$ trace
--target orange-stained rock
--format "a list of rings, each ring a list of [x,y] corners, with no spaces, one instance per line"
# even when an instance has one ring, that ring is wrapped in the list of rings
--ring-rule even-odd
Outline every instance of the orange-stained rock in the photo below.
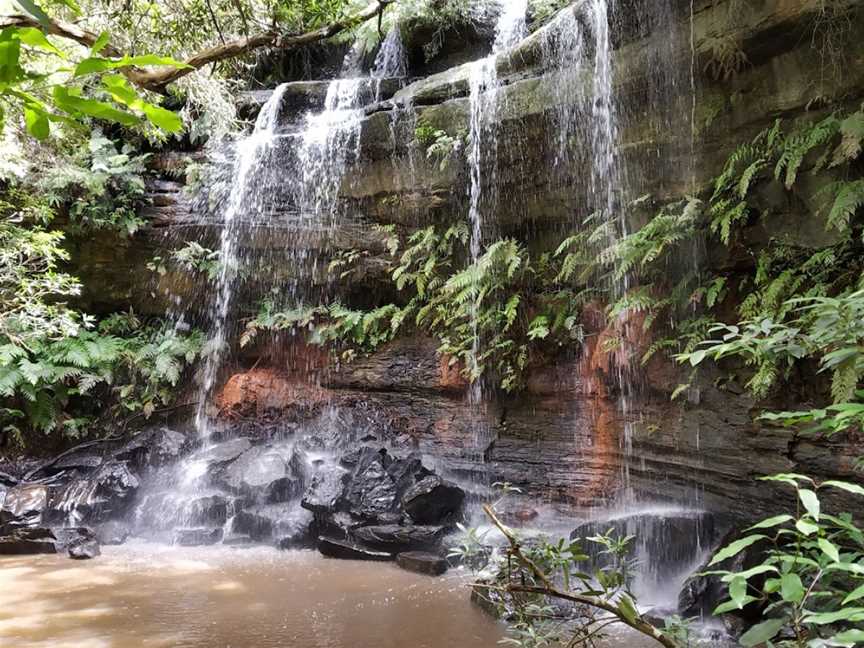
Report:
[[[308,384],[272,369],[262,368],[236,374],[230,378],[217,396],[216,401],[222,416],[265,417],[281,417],[313,412],[328,402],[330,398],[330,392],[315,385]]]

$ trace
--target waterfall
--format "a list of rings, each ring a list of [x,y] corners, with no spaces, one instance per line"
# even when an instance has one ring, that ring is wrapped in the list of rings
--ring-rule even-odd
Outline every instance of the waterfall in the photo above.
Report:
[[[276,89],[261,109],[256,121],[252,134],[238,142],[230,192],[224,214],[220,238],[220,267],[215,289],[216,296],[211,311],[212,328],[203,370],[203,377],[199,388],[195,424],[200,436],[205,439],[211,434],[206,414],[206,406],[217,378],[228,342],[228,318],[239,261],[238,257],[239,237],[243,224],[240,215],[259,216],[264,212],[266,188],[270,181],[266,173],[262,175],[257,170],[268,167],[260,164],[277,136],[278,116],[286,86],[282,85]]]
[[[526,22],[527,0],[500,0],[500,10],[496,24],[493,49],[490,55],[473,63],[470,69],[469,84],[470,119],[468,142],[468,163],[470,179],[469,195],[470,257],[472,263],[476,263],[483,251],[483,243],[486,227],[485,216],[494,213],[497,203],[497,126],[499,81],[497,75],[497,55],[515,46],[526,35]],[[482,458],[482,453],[491,441],[489,431],[483,421],[474,424],[474,437],[475,452]],[[476,378],[469,389],[468,401],[474,411],[481,410],[484,399],[482,379]],[[478,331],[476,315],[472,316],[473,336],[471,357],[475,367],[470,368],[473,374],[477,364],[482,342]]]

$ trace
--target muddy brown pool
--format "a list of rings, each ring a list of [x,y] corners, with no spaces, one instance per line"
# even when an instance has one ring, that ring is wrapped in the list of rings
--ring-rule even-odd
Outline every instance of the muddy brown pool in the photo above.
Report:
[[[505,628],[469,603],[469,575],[455,571],[442,578],[415,575],[390,564],[329,560],[311,551],[283,552],[263,547],[242,549],[222,547],[182,548],[134,542],[120,547],[104,547],[102,557],[82,563],[60,556],[0,557],[0,645],[4,648],[426,648],[496,648]],[[646,645],[632,638],[612,643],[616,646]]]

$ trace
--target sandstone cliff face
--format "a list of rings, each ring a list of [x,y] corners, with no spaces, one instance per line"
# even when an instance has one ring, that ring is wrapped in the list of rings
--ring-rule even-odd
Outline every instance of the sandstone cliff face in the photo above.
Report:
[[[708,375],[683,403],[668,398],[682,377],[678,368],[657,358],[644,370],[633,393],[617,392],[601,345],[602,325],[595,321],[587,327],[595,335],[569,358],[535,370],[525,394],[493,397],[485,408],[471,407],[462,381],[438,359],[434,341],[419,338],[398,340],[371,356],[338,367],[303,351],[283,358],[266,351],[245,354],[222,396],[224,408],[275,416],[319,406],[321,400],[366,412],[398,434],[410,434],[426,452],[457,474],[520,484],[532,494],[564,506],[580,507],[620,501],[625,489],[646,500],[672,500],[752,518],[775,508],[782,493],[754,480],[758,475],[791,470],[822,476],[851,477],[854,457],[864,454],[864,439],[854,434],[825,441],[801,438],[754,422],[757,405],[732,382],[721,390]],[[619,112],[620,148],[629,195],[651,194],[660,201],[703,187],[734,148],[777,118],[797,119],[813,108],[813,96],[854,105],[864,93],[864,40],[851,39],[842,75],[826,73],[812,49],[813,25],[822,4],[817,0],[763,0],[749,4],[742,20],[729,20],[730,1],[694,2],[668,2],[662,12],[650,1],[629,1],[614,31],[615,95]],[[349,218],[324,236],[301,237],[288,226],[254,229],[241,246],[275,258],[288,246],[302,246],[323,256],[339,249],[366,249],[361,275],[339,291],[345,300],[362,305],[391,298],[379,260],[383,247],[371,224],[395,224],[406,230],[466,213],[467,171],[464,154],[443,168],[419,151],[413,133],[419,119],[456,137],[469,127],[468,65],[460,65],[418,80],[389,83],[360,125],[360,160],[346,172],[339,199]],[[561,73],[549,59],[549,29],[540,30],[496,64],[503,83],[497,118],[497,228],[535,244],[575,228],[587,211],[585,166],[558,164],[560,127],[574,88],[562,88]],[[218,223],[194,205],[180,183],[163,171],[177,165],[176,155],[161,158],[162,177],[151,184],[150,229],[129,245],[84,240],[76,249],[80,274],[113,292],[87,296],[96,305],[129,304],[145,312],[165,312],[168,297],[201,302],[201,284],[177,272],[146,280],[143,267],[150,255],[181,239],[215,240]],[[772,221],[746,234],[756,246],[774,236],[798,245],[814,245],[824,234],[804,194],[779,206]],[[730,81],[713,81],[708,74],[710,40],[730,37],[741,43],[747,60]],[[322,84],[302,82],[293,85],[282,108],[285,123],[322,101]],[[747,271],[753,260],[710,249],[697,262],[718,268]],[[289,389],[298,364],[318,380],[320,390]],[[255,280],[276,285],[292,270],[276,262]],[[267,96],[249,96],[246,112],[251,115]],[[331,291],[326,276],[308,279]]]

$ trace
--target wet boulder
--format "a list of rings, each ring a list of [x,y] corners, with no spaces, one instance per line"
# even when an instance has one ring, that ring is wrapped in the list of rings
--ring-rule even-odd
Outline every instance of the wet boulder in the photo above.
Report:
[[[189,528],[175,530],[173,544],[181,546],[195,546],[212,545],[221,541],[223,537],[223,528]]]
[[[387,470],[388,474],[396,485],[398,491],[401,495],[416,483],[429,476],[434,474],[424,466],[420,457],[415,454],[403,459],[396,459],[388,466]]]
[[[440,526],[409,525],[405,526],[394,524],[390,525],[380,525],[366,526],[355,529],[351,533],[353,537],[365,546],[379,550],[397,553],[431,548],[439,545],[444,533],[444,527]]]
[[[104,464],[90,476],[71,480],[51,496],[49,517],[53,523],[70,520],[92,522],[98,522],[114,517],[118,517],[127,511],[137,492],[140,483],[138,477],[125,462],[114,461]]]
[[[43,515],[48,505],[50,491],[47,485],[34,484],[36,485],[18,485],[8,489],[5,494],[0,512],[0,531],[4,528],[11,529],[38,525],[43,519]]]
[[[316,467],[308,486],[301,500],[301,506],[314,513],[321,514],[335,511],[337,503],[342,496],[344,488],[344,481],[348,473],[338,465],[323,463]]]
[[[402,497],[402,504],[405,510],[416,523],[423,525],[438,524],[451,519],[460,511],[466,495],[462,489],[438,476],[430,476],[424,478],[406,491]]]
[[[347,541],[324,537],[319,537],[317,541],[317,547],[320,553],[327,557],[348,560],[385,561],[392,561],[395,557],[391,553],[376,551],[368,549]]]
[[[398,491],[396,483],[387,471],[392,459],[385,450],[376,450],[372,448],[364,448],[349,478],[344,497],[348,508],[352,514],[365,519],[376,519],[379,515],[393,511],[398,506]]]
[[[616,537],[634,536],[631,546],[631,557],[648,556],[651,560],[643,561],[640,569],[643,582],[661,584],[670,573],[678,573],[692,566],[699,558],[697,547],[710,547],[717,543],[729,522],[709,512],[683,510],[637,512],[629,515],[586,522],[575,529],[571,534],[571,539],[581,539],[605,534],[610,531]],[[582,548],[600,566],[608,562],[608,557],[603,551],[603,547],[596,543],[584,542]]]
[[[197,498],[192,500],[186,504],[184,513],[190,524],[197,525],[206,525],[219,526],[224,525],[228,517],[229,505],[228,499],[220,495],[212,495]]]
[[[95,531],[97,541],[102,545],[121,545],[126,541],[130,534],[129,526],[122,522],[114,520],[110,520],[98,526]]]
[[[278,448],[265,446],[255,446],[245,452],[223,468],[216,476],[214,480],[218,485],[230,491],[250,496],[258,501],[274,503],[284,502],[301,493],[304,486],[304,468],[302,455],[293,449],[282,450]]]
[[[16,555],[49,554],[57,553],[56,540],[51,529],[40,527],[17,528],[6,535],[0,536],[0,555]]]
[[[186,435],[166,427],[154,427],[140,432],[113,454],[116,459],[127,462],[141,472],[150,467],[156,467],[168,464],[176,460],[187,448],[189,444]]]
[[[228,440],[205,448],[196,453],[191,459],[202,462],[215,468],[218,468],[238,458],[252,447],[252,442],[247,438],[241,437]]]
[[[269,539],[273,533],[273,520],[268,517],[248,510],[244,510],[237,513],[231,520],[230,530],[233,535],[246,535],[256,541],[261,541]]]
[[[398,554],[396,558],[397,565],[401,568],[412,572],[429,575],[436,576],[444,574],[448,568],[448,564],[446,560],[437,554],[419,551],[412,551]]]
[[[93,558],[102,554],[101,552],[95,531],[87,527],[63,527],[53,529],[53,533],[56,539],[56,548],[58,552],[64,552],[71,558],[79,560]]]

